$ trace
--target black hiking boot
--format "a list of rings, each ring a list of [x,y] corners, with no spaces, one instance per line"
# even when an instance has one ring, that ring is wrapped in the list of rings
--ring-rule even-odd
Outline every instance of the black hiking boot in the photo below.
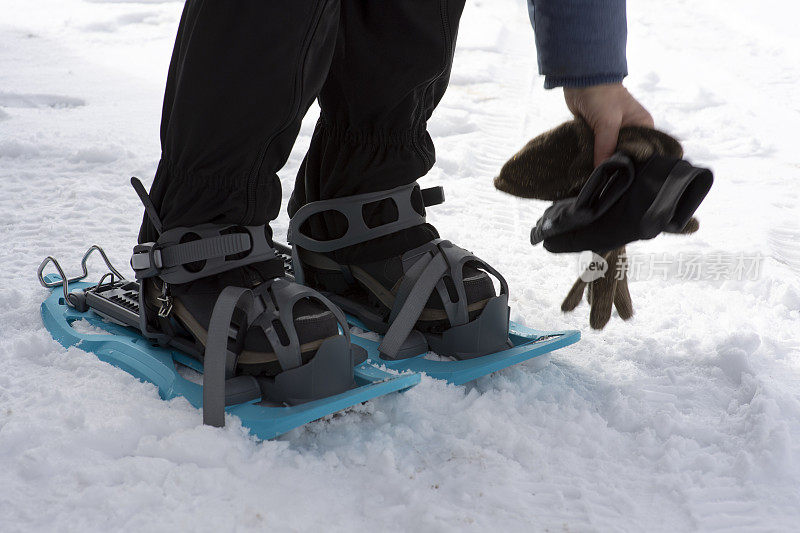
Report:
[[[339,259],[341,250],[358,245],[361,257],[369,257],[370,243],[425,223],[424,208],[444,201],[441,188],[422,190],[414,183],[387,191],[313,202],[301,207],[291,219],[289,232],[297,280],[328,294],[332,300],[371,329],[385,335],[380,350],[384,358],[395,359],[418,355],[421,348],[431,349],[439,354],[462,359],[474,358],[508,348],[508,289],[504,278],[493,268],[469,252],[445,240],[437,239],[389,257],[363,261],[344,262]],[[332,239],[320,240],[305,233],[311,225],[305,222],[329,212],[339,213],[347,222],[344,234]],[[368,206],[374,206],[380,202],[391,207],[391,221],[376,223],[374,217],[364,218]],[[500,290],[498,295],[492,277],[499,282]]]

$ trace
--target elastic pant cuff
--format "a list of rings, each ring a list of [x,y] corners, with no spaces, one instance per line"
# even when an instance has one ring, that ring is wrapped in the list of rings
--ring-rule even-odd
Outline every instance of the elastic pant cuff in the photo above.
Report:
[[[359,129],[343,123],[335,123],[321,116],[318,123],[319,130],[326,135],[334,142],[351,144],[377,148],[382,147],[411,146],[424,141],[428,135],[424,123],[417,128],[405,130],[371,129]]]
[[[276,217],[280,206],[280,182],[276,179],[257,179],[250,186],[245,175],[209,175],[185,172],[171,164],[163,155],[150,191],[150,196],[162,222],[164,230],[184,226],[192,226],[211,222],[220,224],[261,225]],[[139,242],[153,242],[159,237],[149,220],[145,215],[139,234]],[[255,207],[248,213],[249,204]]]

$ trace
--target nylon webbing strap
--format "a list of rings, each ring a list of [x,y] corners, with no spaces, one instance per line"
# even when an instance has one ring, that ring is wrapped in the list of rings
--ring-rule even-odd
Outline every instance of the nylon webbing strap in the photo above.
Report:
[[[349,330],[345,316],[332,302],[311,288],[282,279],[275,279],[267,284],[263,284],[254,290],[254,294],[259,298],[255,303],[262,302],[265,308],[252,324],[261,328],[275,353],[282,370],[287,371],[303,366],[302,349],[294,318],[293,310],[296,303],[303,299],[315,300],[330,310],[341,327],[349,345],[350,339]],[[276,322],[281,325],[285,337],[284,342],[276,329]]]
[[[437,253],[424,268],[414,287],[408,295],[402,308],[397,315],[383,339],[378,351],[393,359],[413,328],[420,316],[430,296],[436,285],[449,268],[447,262],[441,253]]]
[[[146,214],[150,220],[158,234],[162,234],[162,223],[152,202],[143,185],[139,179],[135,177],[131,177],[131,183],[140,200],[143,204]]]
[[[492,267],[465,249],[455,246],[449,241],[438,239],[417,249],[407,252],[403,257],[404,276],[395,296],[389,319],[390,326],[378,350],[388,358],[394,359],[424,310],[434,290],[437,290],[452,330],[470,323],[467,293],[464,282],[464,269],[466,264],[470,263],[493,276],[500,282],[500,294],[508,294],[508,286],[506,280]],[[458,298],[453,299],[445,282],[445,276],[449,276]]]
[[[228,349],[229,332],[233,315],[236,308],[242,308],[248,316],[248,321],[254,305],[254,298],[251,290],[240,287],[228,286],[221,292],[214,306],[208,329],[207,343],[205,348],[203,382],[203,424],[219,427],[224,427],[225,418],[225,393],[226,367],[230,366],[229,358],[231,353]]]
[[[436,286],[451,326],[463,325],[469,322],[468,301],[463,278],[464,266],[469,260],[481,264],[485,263],[463,248],[452,245],[449,241],[442,241],[439,245],[439,249],[447,263],[450,277],[457,294],[457,298],[455,302],[451,299],[448,289],[443,280]]]
[[[235,233],[172,245],[160,249],[163,268],[168,268],[193,262],[228,256],[249,250],[251,245],[249,235],[244,233]]]
[[[433,257],[431,253],[424,253],[404,274],[401,284],[395,296],[395,300],[390,313],[389,323],[392,323],[402,309],[408,297],[416,285],[421,275],[430,262]]]

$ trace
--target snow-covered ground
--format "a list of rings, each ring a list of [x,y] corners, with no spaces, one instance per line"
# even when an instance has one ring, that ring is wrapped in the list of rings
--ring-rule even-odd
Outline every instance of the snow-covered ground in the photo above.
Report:
[[[182,3],[162,0],[2,0],[0,23],[0,517],[1,531],[459,530],[670,531],[705,530],[792,531],[800,524],[800,90],[800,45],[797,7],[790,0],[629,1],[629,87],[653,113],[659,126],[683,139],[688,158],[714,168],[717,183],[699,212],[701,231],[693,237],[667,236],[628,247],[640,258],[701,254],[705,266],[718,272],[728,257],[759,258],[755,279],[684,279],[675,268],[630,283],[637,315],[629,324],[614,318],[604,332],[589,331],[586,305],[564,316],[558,306],[577,273],[575,256],[557,257],[527,245],[527,232],[546,204],[514,199],[494,191],[490,182],[502,163],[529,138],[569,117],[558,91],[545,92],[536,73],[532,37],[523,0],[472,0],[464,15],[451,87],[430,125],[438,150],[438,163],[424,183],[446,185],[449,202],[429,214],[444,235],[492,262],[510,280],[515,319],[542,329],[581,328],[582,342],[558,352],[541,372],[523,364],[460,388],[427,379],[408,393],[383,398],[264,443],[251,440],[233,418],[225,429],[203,427],[200,413],[181,400],[161,402],[155,389],[77,349],[63,350],[42,327],[38,309],[47,292],[35,281],[37,263],[50,253],[74,270],[87,245],[99,243],[124,267],[140,222],[141,208],[127,181],[132,174],[151,181],[159,154],[158,127],[163,84]],[[313,108],[282,176],[286,198],[313,127]],[[277,235],[286,230],[285,214],[275,225]]]

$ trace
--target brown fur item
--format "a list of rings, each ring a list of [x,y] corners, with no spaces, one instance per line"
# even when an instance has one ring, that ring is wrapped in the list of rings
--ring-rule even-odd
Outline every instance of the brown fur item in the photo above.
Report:
[[[590,176],[594,168],[594,133],[583,119],[574,119],[536,137],[505,163],[493,184],[497,189],[519,197],[555,201],[576,196]],[[570,312],[578,306],[585,291],[590,305],[590,326],[595,329],[603,329],[611,317],[612,307],[616,307],[619,315],[624,321],[630,319],[634,313],[627,280],[627,259],[625,246],[607,253],[604,257],[609,266],[604,277],[588,283],[579,278],[571,288],[561,307],[563,312]],[[642,127],[623,127],[620,131],[617,149],[624,152],[637,161],[642,162],[655,155],[683,158],[683,149],[679,142],[668,134],[654,129]],[[682,230],[683,234],[693,233],[699,229],[699,223],[693,216]]]
[[[594,134],[583,119],[574,119],[534,138],[505,164],[494,181],[495,188],[518,197],[554,201],[576,196],[594,170]],[[623,127],[620,131],[617,149],[626,153],[636,161],[643,162],[653,155],[659,155],[682,158],[683,150],[679,142],[669,135],[654,129],[642,127]]]

